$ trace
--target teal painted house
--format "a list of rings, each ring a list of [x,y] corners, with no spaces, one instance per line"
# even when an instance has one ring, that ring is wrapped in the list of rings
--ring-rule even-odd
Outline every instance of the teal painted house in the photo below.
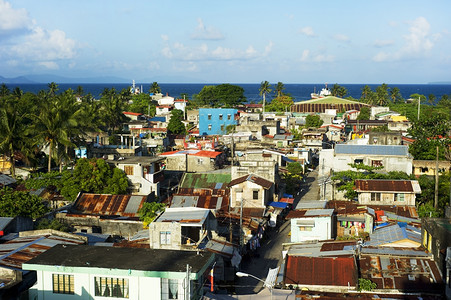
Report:
[[[81,246],[62,245],[54,247],[35,258],[23,264],[23,269],[37,272],[37,282],[29,291],[29,299],[110,299],[114,298],[135,299],[153,299],[157,300],[174,299],[200,299],[202,295],[202,287],[214,261],[214,254],[207,252],[183,251],[152,249],[93,246],[80,245]]]
[[[237,109],[227,108],[199,108],[199,135],[222,135],[227,133],[226,129],[228,125],[237,125],[237,116],[238,112]]]

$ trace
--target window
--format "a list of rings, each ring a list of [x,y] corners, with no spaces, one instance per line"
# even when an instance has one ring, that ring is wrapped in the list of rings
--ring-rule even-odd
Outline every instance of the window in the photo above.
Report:
[[[253,200],[258,200],[259,198],[259,191],[258,190],[254,190],[253,193]]]
[[[297,220],[296,223],[300,231],[312,231],[315,226],[315,221],[313,220]]]
[[[127,175],[134,175],[134,166],[124,166],[124,171],[126,174]]]
[[[354,162],[354,164],[363,164],[363,159],[355,159]]]
[[[53,288],[53,293],[62,294],[74,294],[74,277],[73,275],[61,274],[52,274]]]
[[[395,193],[394,196],[394,201],[405,201],[405,194],[403,193]]]
[[[372,160],[372,166],[375,167],[381,167],[383,166],[382,161],[383,160]]]
[[[211,120],[212,119],[212,115],[210,114],[208,114],[208,120]]]
[[[169,231],[161,231],[160,234],[160,244],[162,245],[166,245],[171,244],[171,232]]]
[[[200,165],[204,164],[203,163],[203,159],[202,158],[198,158],[197,160],[197,164]]]
[[[161,281],[161,300],[179,299],[179,280],[177,279],[172,279],[162,278]],[[181,292],[180,296],[180,300],[184,298],[184,296]]]
[[[210,123],[208,126],[208,130],[211,131],[212,129],[212,125]]]
[[[219,114],[219,120],[223,120],[223,115],[221,114]]]
[[[381,201],[381,194],[379,193],[371,193],[371,201]]]
[[[128,279],[118,278],[98,277],[94,277],[95,291],[95,296],[107,297],[124,298],[129,298],[129,284]]]
[[[231,120],[231,114],[228,114],[227,116],[227,120]]]
[[[225,127],[224,125],[221,125],[221,131],[224,131]]]

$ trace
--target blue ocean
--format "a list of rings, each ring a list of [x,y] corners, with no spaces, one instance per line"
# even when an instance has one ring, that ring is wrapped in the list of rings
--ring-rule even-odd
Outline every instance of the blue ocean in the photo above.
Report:
[[[394,85],[387,85],[391,88],[398,87],[403,98],[406,99],[415,93],[424,95],[427,97],[432,93],[438,101],[443,95],[449,95],[451,98],[451,84],[392,84]],[[191,98],[193,94],[198,94],[205,85],[215,85],[213,84],[199,84],[193,83],[189,84],[165,83],[159,83],[162,93],[177,98],[182,94],[188,94]],[[310,94],[315,91],[318,92],[324,87],[324,84],[284,84],[285,88],[284,93],[289,94],[293,97],[295,102],[311,99]],[[114,88],[119,91],[125,88],[130,88],[132,84],[109,84],[105,83],[97,84],[75,84],[58,84],[60,91],[66,90],[70,88],[76,90],[78,86],[82,86],[85,93],[90,93],[96,98],[100,98],[102,91],[106,88]],[[262,98],[259,94],[260,84],[234,84],[242,87],[245,91],[247,102],[253,102],[258,103]],[[48,90],[48,84],[15,84],[7,85],[11,90],[18,86],[25,92],[29,92],[36,93],[41,90]],[[362,89],[366,84],[339,84],[348,90],[346,97],[350,96],[356,99],[361,98]],[[143,88],[143,92],[148,92],[150,88],[151,83],[136,83],[136,87]],[[368,84],[374,92],[380,84]],[[273,95],[266,96],[270,100]],[[333,86],[329,84],[329,89]]]

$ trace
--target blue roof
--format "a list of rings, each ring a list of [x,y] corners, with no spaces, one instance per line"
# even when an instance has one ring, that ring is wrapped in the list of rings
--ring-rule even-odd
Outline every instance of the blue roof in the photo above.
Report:
[[[276,208],[286,208],[288,205],[288,203],[282,202],[272,202],[268,205]]]
[[[335,154],[352,154],[375,155],[388,155],[405,156],[409,156],[408,150],[408,146],[402,145],[359,145],[339,144],[335,144]]]
[[[149,120],[149,121],[154,122],[166,122],[166,117],[154,117]]]

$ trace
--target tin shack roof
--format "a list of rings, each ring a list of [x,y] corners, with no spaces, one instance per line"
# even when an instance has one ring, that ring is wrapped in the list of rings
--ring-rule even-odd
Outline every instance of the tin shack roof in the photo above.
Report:
[[[253,174],[248,174],[250,175],[245,175],[241,177],[235,179],[231,181],[228,185],[230,187],[244,182],[247,181],[254,183],[261,186],[266,189],[270,189],[273,184],[274,183],[261,177]]]
[[[77,212],[84,214],[105,215],[115,216],[138,217],[138,211],[147,199],[147,196],[127,195],[94,194],[88,193],[82,193],[76,200],[71,210]]]
[[[300,285],[343,286],[347,287],[349,284],[352,288],[356,286],[358,277],[356,264],[354,256],[336,257],[316,257],[294,256],[287,255],[286,270],[284,278],[284,282],[286,285],[293,284]]]
[[[18,270],[22,270],[22,264],[45,252],[57,244],[74,245],[84,244],[86,242],[83,238],[70,234],[57,235],[50,233],[41,235],[25,236],[19,237],[7,242],[0,244],[0,268],[4,268]]]
[[[180,182],[180,188],[192,188],[196,189],[200,188],[207,189],[226,189],[227,185],[231,180],[231,173],[185,173],[182,178]]]
[[[357,192],[385,192],[408,193],[421,193],[421,189],[417,180],[392,180],[370,179],[356,179],[355,182],[355,188]]]

